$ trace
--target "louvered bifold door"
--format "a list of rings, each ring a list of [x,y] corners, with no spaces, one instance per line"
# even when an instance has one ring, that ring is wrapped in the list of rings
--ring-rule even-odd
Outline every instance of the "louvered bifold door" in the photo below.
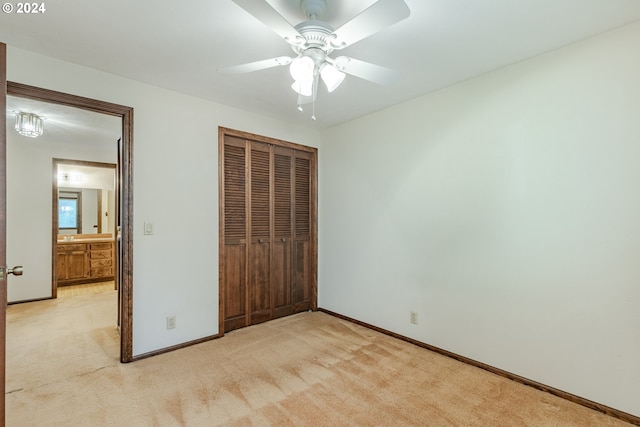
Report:
[[[293,299],[291,281],[291,254],[293,231],[293,194],[292,190],[293,174],[293,149],[275,146],[274,151],[274,198],[273,209],[274,225],[272,282],[273,298],[273,318],[281,317],[293,313]]]
[[[224,300],[224,328],[225,332],[248,325],[247,318],[246,302],[247,298],[246,270],[247,248],[247,233],[246,186],[247,182],[246,169],[247,154],[244,140],[235,137],[227,136],[224,141],[224,170],[222,188],[223,186],[224,207],[222,228],[224,249],[221,272],[223,296]]]
[[[316,214],[316,151],[299,149],[297,145],[261,137],[253,140],[248,133],[232,134],[224,134],[220,152],[222,172],[220,178],[221,199],[220,212],[221,235],[220,274],[220,318],[225,332],[298,312],[316,308]]]
[[[249,225],[250,233],[248,286],[249,290],[250,321],[251,325],[271,319],[271,192],[271,157],[269,145],[252,141],[250,155],[250,212]]]
[[[294,310],[296,312],[310,309],[311,289],[311,258],[312,254],[311,223],[311,188],[312,154],[310,153],[296,150],[293,163],[294,171],[293,178],[294,214],[293,238],[292,255],[292,279]]]

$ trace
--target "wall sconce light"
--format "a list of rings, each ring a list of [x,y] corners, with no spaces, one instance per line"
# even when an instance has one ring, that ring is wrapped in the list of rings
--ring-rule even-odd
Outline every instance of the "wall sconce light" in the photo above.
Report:
[[[64,184],[72,186],[78,186],[83,184],[84,180],[84,175],[79,172],[60,172],[58,175],[58,180],[59,184]]]
[[[18,112],[16,115],[15,128],[18,133],[24,136],[35,138],[43,134],[43,119],[42,117],[32,113]]]

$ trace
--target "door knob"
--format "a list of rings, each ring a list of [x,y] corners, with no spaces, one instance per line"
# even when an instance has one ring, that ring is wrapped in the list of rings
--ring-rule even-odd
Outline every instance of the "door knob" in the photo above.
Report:
[[[258,243],[262,244],[263,242],[264,244],[264,239],[260,238],[259,240],[258,238]]]
[[[23,266],[16,266],[12,269],[7,269],[7,274],[12,274],[16,276],[22,276],[24,271]]]
[[[0,267],[0,280],[6,280],[8,274],[14,274],[15,276],[19,276],[23,275],[23,266],[15,266],[14,268],[10,269],[6,267]]]
[[[281,242],[285,243],[286,242],[286,238],[284,237],[282,237],[281,240]]]

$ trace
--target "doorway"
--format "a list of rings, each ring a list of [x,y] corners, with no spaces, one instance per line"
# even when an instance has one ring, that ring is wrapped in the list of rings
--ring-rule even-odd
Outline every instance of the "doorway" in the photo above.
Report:
[[[70,286],[82,284],[97,284],[101,282],[114,282],[114,289],[118,289],[116,243],[116,202],[118,198],[115,183],[116,164],[53,158],[52,233],[55,244],[52,254],[52,297],[57,298],[59,286]]]
[[[118,262],[117,274],[118,290],[118,322],[120,326],[120,361],[124,363],[133,361],[132,348],[132,290],[133,285],[132,276],[133,259],[132,248],[133,229],[132,214],[132,202],[133,198],[132,183],[133,125],[133,108],[63,93],[12,82],[7,82],[7,95],[72,107],[122,118],[122,137],[117,143],[113,141],[114,147],[117,151],[117,161],[116,188],[119,188],[120,196],[116,214],[117,220],[115,236],[119,243],[116,258]]]

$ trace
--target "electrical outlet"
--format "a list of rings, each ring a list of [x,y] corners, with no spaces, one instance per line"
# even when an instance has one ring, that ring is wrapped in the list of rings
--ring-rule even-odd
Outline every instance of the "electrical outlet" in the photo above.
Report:
[[[410,313],[410,322],[413,324],[417,324],[418,322],[418,316],[416,312],[412,311]]]
[[[171,316],[166,318],[166,329],[172,329],[176,328],[176,316]]]

